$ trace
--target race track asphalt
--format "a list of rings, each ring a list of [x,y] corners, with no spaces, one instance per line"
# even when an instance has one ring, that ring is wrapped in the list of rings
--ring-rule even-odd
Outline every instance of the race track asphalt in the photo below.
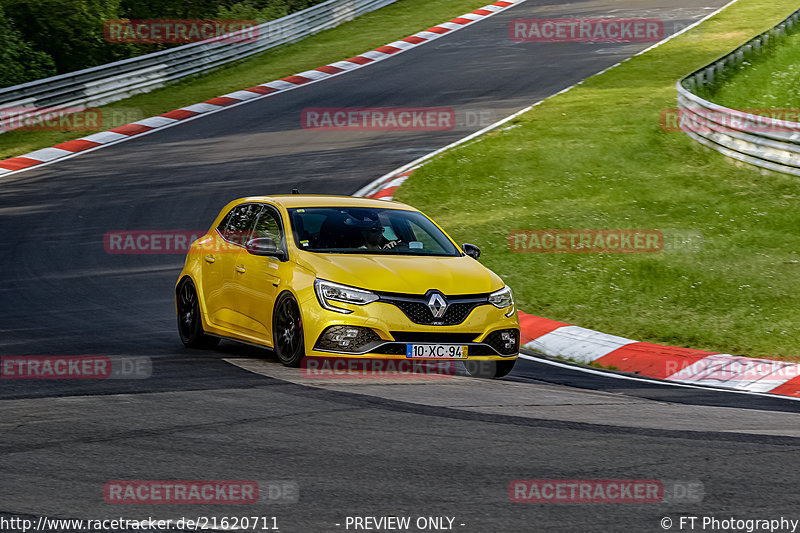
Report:
[[[487,125],[479,123],[442,132],[324,132],[302,129],[299,115],[308,107],[445,107],[493,121],[560,90],[640,50],[650,44],[514,43],[508,38],[507,25],[514,17],[661,17],[672,32],[723,5],[723,1],[653,0],[550,1],[529,1],[461,31],[362,70],[225,111],[56,164],[0,179],[0,302],[0,355],[105,355],[152,358],[153,377],[145,380],[65,381],[0,380],[0,517],[132,518],[198,516],[277,516],[281,532],[343,531],[346,516],[456,516],[454,529],[465,533],[535,531],[662,531],[660,519],[684,515],[753,518],[796,517],[796,473],[800,425],[797,402],[604,378],[524,360],[507,380],[492,382],[458,376],[440,383],[321,383],[272,363],[269,352],[227,341],[211,352],[184,349],[176,333],[171,291],[184,259],[178,255],[114,255],[103,250],[103,234],[116,230],[204,230],[225,202],[246,195],[290,192],[349,194],[380,175]],[[276,504],[265,501],[249,506],[109,505],[103,499],[103,484],[118,479],[290,481],[300,487],[300,502]],[[535,504],[510,502],[507,488],[513,479],[653,479],[702,483],[706,493],[701,503],[627,504]]]

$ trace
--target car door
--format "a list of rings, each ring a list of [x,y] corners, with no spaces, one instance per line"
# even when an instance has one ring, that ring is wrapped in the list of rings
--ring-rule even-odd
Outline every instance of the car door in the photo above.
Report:
[[[235,267],[237,273],[235,284],[239,325],[246,333],[271,343],[271,328],[272,312],[279,287],[282,272],[287,268],[286,263],[274,257],[252,255],[243,248],[237,256]],[[264,205],[261,210],[252,229],[250,238],[271,238],[279,250],[285,250],[285,236],[279,212],[272,205]]]
[[[206,251],[203,257],[203,280],[205,292],[206,311],[210,322],[214,325],[229,330],[238,330],[240,321],[237,317],[236,276],[236,259],[243,248],[242,241],[247,242],[252,228],[261,209],[261,204],[249,203],[235,206],[224,218],[216,229],[211,249]]]

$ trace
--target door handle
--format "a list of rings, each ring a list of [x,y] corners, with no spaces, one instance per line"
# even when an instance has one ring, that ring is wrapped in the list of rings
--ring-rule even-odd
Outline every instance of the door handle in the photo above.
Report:
[[[210,263],[214,263],[216,259],[215,260],[215,256],[211,255],[206,255],[204,258],[206,262]]]
[[[241,273],[245,273],[246,272],[246,268],[245,267],[241,265],[237,265],[235,268],[237,272]]]

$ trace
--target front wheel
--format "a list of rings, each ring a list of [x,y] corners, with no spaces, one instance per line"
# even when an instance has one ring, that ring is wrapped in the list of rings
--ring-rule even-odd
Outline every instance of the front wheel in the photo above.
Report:
[[[176,296],[178,329],[181,340],[186,347],[191,348],[212,348],[219,343],[219,338],[205,334],[202,325],[197,292],[191,280],[186,277],[180,285],[177,291]]]
[[[298,367],[305,355],[303,329],[299,307],[293,295],[287,292],[281,295],[276,303],[273,315],[273,344],[275,353],[278,359],[284,366],[293,367]]]
[[[501,360],[497,361],[479,360],[469,360],[465,361],[465,367],[470,376],[478,378],[485,378],[490,379],[503,377],[509,374],[516,363],[516,359],[512,360]]]

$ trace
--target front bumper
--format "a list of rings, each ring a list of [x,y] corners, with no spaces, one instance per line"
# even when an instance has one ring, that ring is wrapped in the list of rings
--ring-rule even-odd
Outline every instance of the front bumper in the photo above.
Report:
[[[316,300],[308,299],[301,308],[303,313],[306,354],[310,356],[323,357],[406,359],[408,344],[437,344],[460,345],[467,347],[467,357],[459,360],[512,360],[518,357],[520,337],[519,324],[516,311],[505,317],[510,309],[499,309],[489,304],[475,307],[461,324],[446,326],[431,326],[414,323],[395,305],[379,301],[362,306],[341,304],[353,313],[344,314],[322,308]],[[344,349],[331,342],[331,327],[336,333],[351,329],[359,329],[358,334],[351,337],[353,344]],[[509,337],[503,337],[502,333],[513,335],[513,345],[508,347]]]

